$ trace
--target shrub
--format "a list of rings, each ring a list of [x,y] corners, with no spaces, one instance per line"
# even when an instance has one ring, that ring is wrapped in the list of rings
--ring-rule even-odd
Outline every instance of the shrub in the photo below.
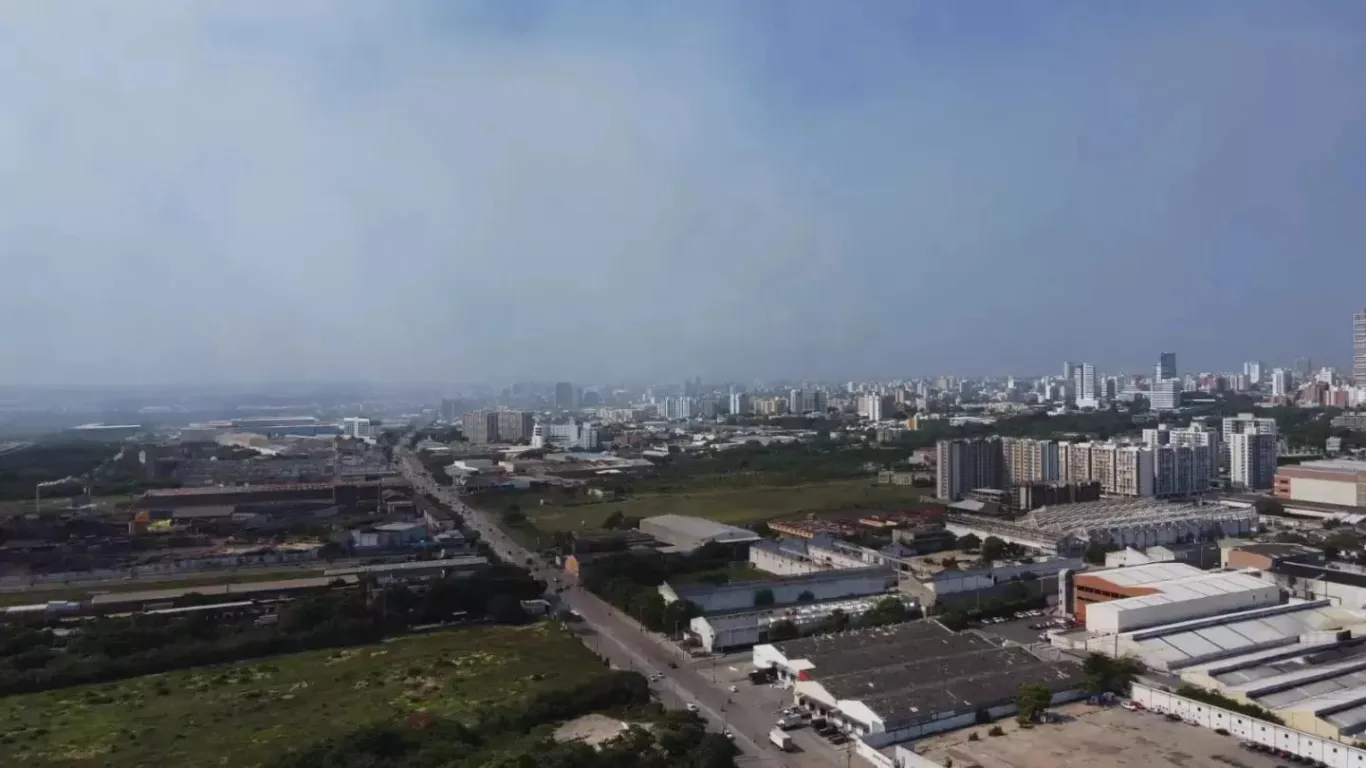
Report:
[[[994,726],[987,731],[989,736],[995,737],[1004,735],[1003,729],[999,726]]]
[[[981,739],[976,731],[970,733],[968,737],[968,741],[978,741]]]

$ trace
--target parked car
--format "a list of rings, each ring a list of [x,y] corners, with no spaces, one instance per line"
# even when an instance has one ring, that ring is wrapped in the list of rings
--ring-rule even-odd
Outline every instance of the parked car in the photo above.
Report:
[[[1228,730],[1223,728],[1217,728],[1213,731],[1219,735],[1226,736],[1230,735]]]
[[[1166,713],[1165,718],[1170,721],[1176,722],[1180,722],[1182,720],[1181,716],[1175,713]]]

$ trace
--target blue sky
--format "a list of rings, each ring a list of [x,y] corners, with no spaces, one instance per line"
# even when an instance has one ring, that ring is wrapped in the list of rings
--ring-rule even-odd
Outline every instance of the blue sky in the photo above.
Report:
[[[1366,11],[1357,3],[476,2],[199,2],[144,4],[0,1],[0,175],[0,378],[9,383],[255,381],[356,376],[395,381],[558,379],[833,377],[1055,372],[1063,359],[1090,360],[1107,370],[1146,370],[1161,350],[1177,351],[1182,369],[1229,370],[1245,359],[1346,363],[1351,312],[1366,305]]]

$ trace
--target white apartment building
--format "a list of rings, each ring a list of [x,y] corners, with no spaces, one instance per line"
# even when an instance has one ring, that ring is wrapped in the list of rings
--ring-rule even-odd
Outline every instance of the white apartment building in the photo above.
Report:
[[[1064,443],[1059,446],[1059,472],[1061,481],[1070,484],[1090,482],[1093,478],[1090,443]]]
[[[732,392],[729,396],[729,412],[734,415],[744,415],[750,413],[751,409],[751,402],[748,394],[740,392]]]
[[[1099,403],[1094,365],[1087,363],[1082,363],[1080,367],[1076,372],[1076,394],[1078,407],[1097,407]]]
[[[1062,469],[1061,455],[1064,448],[1054,441],[1023,438],[1003,438],[1002,443],[1003,458],[1007,485],[1031,483],[1048,483],[1057,482],[1062,479]]]
[[[664,399],[662,416],[667,420],[687,420],[693,418],[694,406],[693,398],[684,396],[668,397]]]
[[[1243,364],[1243,373],[1251,384],[1256,385],[1261,383],[1263,364],[1259,361],[1250,361]]]
[[[1278,433],[1275,420],[1271,418],[1260,418],[1251,413],[1242,413],[1235,417],[1227,417],[1222,420],[1222,434],[1220,462],[1222,467],[1231,468],[1231,449],[1232,439],[1234,435],[1246,433],[1259,434],[1267,434],[1275,437]],[[1274,475],[1275,462],[1273,458],[1272,465]]]
[[[1253,490],[1273,488],[1277,465],[1278,449],[1276,433],[1249,432],[1233,433],[1229,443],[1230,483],[1235,487]]]
[[[1271,390],[1273,396],[1286,396],[1290,394],[1293,389],[1292,376],[1289,370],[1281,368],[1272,369],[1270,380],[1271,380]]]
[[[871,422],[876,422],[880,421],[884,418],[883,411],[883,399],[881,395],[874,392],[863,394],[859,399],[858,413]]]
[[[370,419],[362,417],[344,417],[342,421],[342,432],[346,437],[355,438],[369,438],[372,434],[372,429]]]
[[[1159,411],[1175,410],[1180,406],[1182,386],[1180,381],[1176,379],[1168,379],[1153,382],[1149,398],[1152,410]]]
[[[1357,387],[1366,388],[1366,309],[1353,314],[1353,373],[1354,383]]]

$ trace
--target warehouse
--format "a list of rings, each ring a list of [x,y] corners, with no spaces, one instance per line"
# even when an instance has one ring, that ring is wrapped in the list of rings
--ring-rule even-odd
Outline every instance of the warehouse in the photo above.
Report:
[[[1350,459],[1331,459],[1318,461],[1310,461],[1278,468],[1274,479],[1275,497],[1288,501],[1328,504],[1343,507],[1366,507],[1366,461]]]
[[[979,515],[951,512],[945,516],[946,527],[956,535],[974,534],[980,537],[996,536],[1006,541],[1051,552],[1067,553],[1074,552],[1092,540],[1124,547],[1143,548],[1192,540],[1213,539],[1253,532],[1258,527],[1255,510],[1230,508],[1225,506],[1162,502],[1152,499],[1109,499],[1100,501],[1044,507],[1009,522]]]
[[[762,604],[761,594],[772,595],[770,605],[783,605],[809,601],[822,601],[883,594],[896,588],[897,580],[895,572],[885,567],[825,571],[793,577],[761,581],[738,582],[721,585],[698,584],[674,588],[666,582],[657,588],[666,603],[684,599],[696,604],[706,614],[739,612],[756,608],[756,599]]]
[[[854,625],[858,625],[860,617],[882,601],[890,597],[898,600],[911,616],[919,617],[920,605],[914,597],[897,594],[889,595],[879,594],[866,597],[821,602],[803,603],[797,605],[692,618],[688,633],[708,653],[752,646],[761,642],[771,625],[778,622],[790,622],[800,631],[810,630],[825,621],[837,610],[843,612]]]
[[[638,526],[639,531],[683,550],[693,550],[710,543],[729,544],[740,544],[757,541],[760,537],[752,531],[719,523],[698,517],[668,514],[642,519]]]
[[[1071,595],[1070,608],[1079,621],[1084,621],[1088,631],[1109,634],[1280,603],[1280,590],[1276,585],[1262,579],[1256,571],[1228,571],[1206,572],[1181,563],[1154,563],[1145,565],[1068,575],[1072,583],[1063,586]]]
[[[1076,664],[1041,660],[1020,647],[1000,647],[977,634],[955,634],[933,621],[919,621],[905,624],[807,638],[784,643],[755,646],[754,662],[757,667],[773,669],[780,677],[791,682],[798,705],[821,714],[875,748],[977,723],[983,712],[993,720],[1013,713],[1020,684],[1041,683],[1053,693],[1055,704],[1082,697],[1083,673]]]
[[[259,599],[277,597],[293,597],[311,592],[324,591],[337,587],[351,587],[359,583],[355,575],[289,579],[269,582],[208,584],[182,588],[126,592],[103,593],[93,595],[88,603],[90,613],[109,613],[170,607],[177,600],[193,594],[206,598],[241,599]]]

